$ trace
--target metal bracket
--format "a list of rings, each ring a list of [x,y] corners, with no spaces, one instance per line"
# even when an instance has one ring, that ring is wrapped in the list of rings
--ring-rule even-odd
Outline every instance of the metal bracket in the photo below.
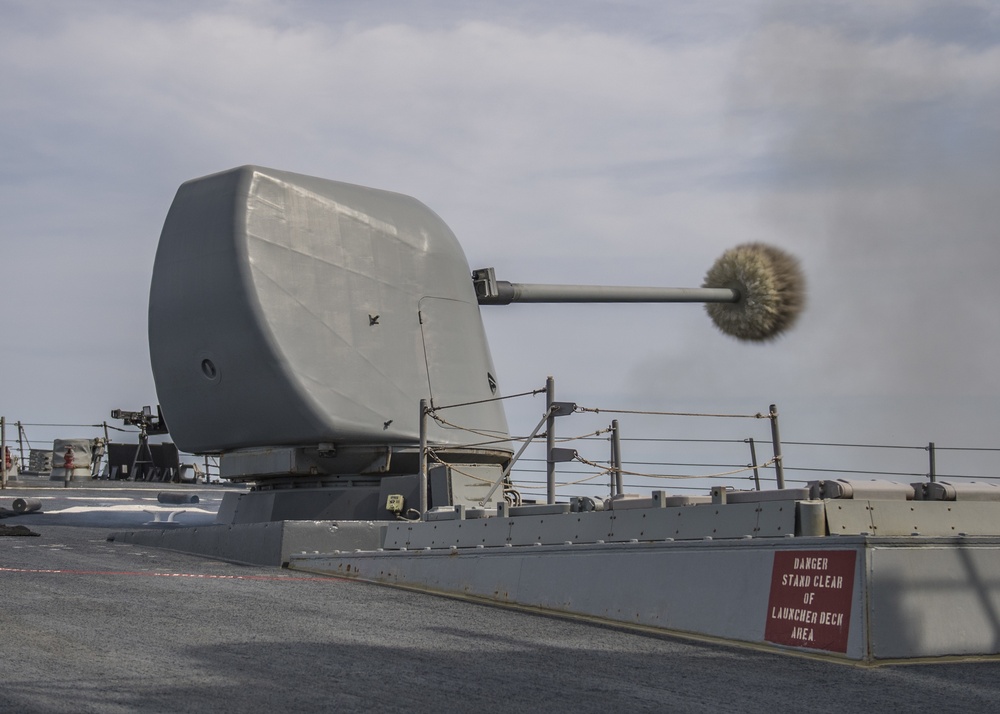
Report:
[[[553,410],[552,412],[552,416],[565,416],[573,414],[577,408],[577,404],[572,402],[553,402],[552,405]]]
[[[554,448],[550,451],[549,458],[550,462],[566,462],[573,461],[578,457],[578,453],[575,449],[567,448]]]
[[[492,268],[477,269],[473,271],[472,277],[477,297],[480,301],[487,300],[493,300],[499,298],[499,292],[495,275],[495,270]]]

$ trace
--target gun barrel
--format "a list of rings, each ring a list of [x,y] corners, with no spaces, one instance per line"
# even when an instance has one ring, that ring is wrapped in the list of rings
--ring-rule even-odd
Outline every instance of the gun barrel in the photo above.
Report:
[[[496,281],[496,291],[492,294],[479,292],[478,299],[480,304],[506,305],[514,302],[531,303],[734,303],[740,300],[740,291],[728,288],[683,288],[615,286],[563,285],[513,283],[506,281]]]

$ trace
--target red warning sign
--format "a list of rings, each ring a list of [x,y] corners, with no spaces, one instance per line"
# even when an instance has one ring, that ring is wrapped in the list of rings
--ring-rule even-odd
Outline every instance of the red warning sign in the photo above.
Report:
[[[771,584],[764,638],[771,643],[845,653],[847,649],[854,585],[856,551],[777,551],[774,555]]]

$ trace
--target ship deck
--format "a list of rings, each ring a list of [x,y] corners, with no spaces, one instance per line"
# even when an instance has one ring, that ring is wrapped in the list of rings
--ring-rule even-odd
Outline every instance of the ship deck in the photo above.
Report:
[[[43,500],[43,511],[2,518],[0,526],[25,525],[38,536],[8,536],[1,539],[0,596],[3,600],[4,666],[1,711],[64,712],[307,710],[609,711],[771,712],[775,709],[851,713],[884,710],[993,711],[1000,698],[1000,661],[961,661],[867,667],[565,618],[332,577],[315,576],[272,567],[239,565],[194,555],[106,540],[109,533],[122,528],[177,528],[155,520],[157,512],[186,510],[174,518],[181,526],[211,522],[225,489],[221,487],[118,484],[61,489],[14,486],[0,493],[5,516],[11,499],[33,497]],[[170,489],[198,493],[199,504],[158,505],[155,494]]]

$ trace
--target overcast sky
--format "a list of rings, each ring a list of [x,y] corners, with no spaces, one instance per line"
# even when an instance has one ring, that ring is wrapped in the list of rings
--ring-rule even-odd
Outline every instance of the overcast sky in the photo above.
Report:
[[[538,386],[552,373],[562,398],[604,408],[754,412],[778,403],[785,440],[1000,448],[1000,10],[992,0],[779,1],[325,2],[262,0],[148,2],[0,0],[0,233],[3,243],[0,291],[6,315],[0,378],[0,414],[27,422],[100,422],[112,408],[156,404],[146,344],[147,295],[157,238],[174,192],[187,179],[249,163],[404,192],[432,207],[456,232],[473,267],[495,266],[499,278],[519,282],[575,282],[695,286],[725,248],[750,240],[768,241],[798,255],[809,282],[808,308],[795,331],[774,343],[745,345],[717,333],[700,306],[518,306],[483,308],[502,389],[509,394]],[[542,406],[511,410],[512,429],[524,434]]]

